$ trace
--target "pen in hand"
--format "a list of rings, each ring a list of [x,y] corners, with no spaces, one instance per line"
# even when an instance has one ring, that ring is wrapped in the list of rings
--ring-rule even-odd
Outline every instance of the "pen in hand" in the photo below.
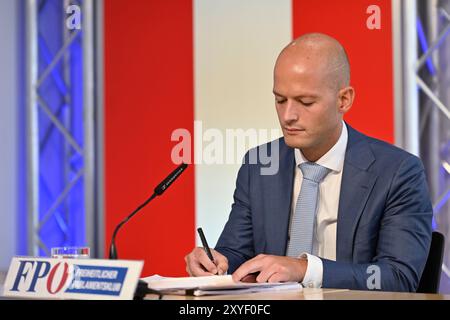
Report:
[[[210,260],[215,264],[215,262],[210,249],[207,242],[202,229],[200,226],[197,230],[199,234],[200,238],[202,242],[202,244],[207,255]]]

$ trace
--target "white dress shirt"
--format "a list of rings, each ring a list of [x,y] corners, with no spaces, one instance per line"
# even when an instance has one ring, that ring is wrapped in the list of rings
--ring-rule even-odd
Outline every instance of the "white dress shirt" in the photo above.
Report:
[[[308,258],[308,266],[302,284],[306,287],[321,287],[323,278],[323,268],[322,261],[317,257],[320,257],[331,260],[336,260],[336,235],[337,221],[342,175],[348,138],[348,132],[345,123],[343,123],[341,134],[335,145],[315,163],[330,169],[330,172],[319,185],[319,194],[318,205],[313,233],[313,243],[312,254],[303,253],[302,256]],[[291,211],[291,218],[294,213],[298,196],[300,192],[303,176],[301,171],[298,165],[304,162],[308,162],[299,149],[295,149],[295,158],[296,164],[294,176],[294,184]]]

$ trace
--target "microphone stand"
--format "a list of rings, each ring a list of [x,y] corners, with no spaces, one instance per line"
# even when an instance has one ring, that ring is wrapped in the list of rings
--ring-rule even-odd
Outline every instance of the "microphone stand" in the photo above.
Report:
[[[116,260],[118,257],[115,241],[117,234],[120,228],[125,224],[136,214],[143,208],[152,200],[158,195],[154,192],[146,201],[139,206],[128,216],[117,225],[113,233],[109,253],[109,259]]]
[[[109,253],[109,259],[115,260],[118,259],[117,249],[115,241],[117,234],[121,227],[125,224],[135,215],[151,201],[157,196],[162,195],[165,191],[178,177],[186,168],[188,165],[183,163],[175,169],[171,174],[156,187],[153,194],[139,206],[129,215],[117,225],[113,233]],[[143,280],[139,280],[134,296],[134,300],[142,300],[146,295],[150,293],[157,294],[160,300],[162,298],[162,292],[149,288],[147,283]]]
[[[158,195],[154,192],[146,201],[139,206],[128,216],[117,225],[113,233],[109,253],[109,259],[115,260],[118,258],[117,249],[115,241],[117,234],[121,227],[125,224],[136,214]],[[150,289],[145,281],[139,279],[134,295],[134,300],[142,300],[146,295],[150,293],[157,294],[160,301],[162,298],[162,293],[154,289]]]

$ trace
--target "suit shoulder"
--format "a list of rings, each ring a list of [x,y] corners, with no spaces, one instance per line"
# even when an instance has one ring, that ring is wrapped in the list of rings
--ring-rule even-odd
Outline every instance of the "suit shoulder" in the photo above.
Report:
[[[415,155],[407,151],[389,143],[375,138],[364,135],[377,160],[383,163],[388,163],[401,165],[403,163],[408,162],[410,165],[415,166],[423,167],[421,159]]]

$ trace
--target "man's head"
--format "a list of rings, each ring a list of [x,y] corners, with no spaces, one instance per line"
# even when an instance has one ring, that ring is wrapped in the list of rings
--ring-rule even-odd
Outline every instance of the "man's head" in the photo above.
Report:
[[[350,69],[348,59],[344,49],[337,40],[326,35],[317,33],[303,35],[293,41],[282,50],[276,62],[274,72],[274,91],[276,102],[276,109],[286,142],[291,147],[300,148],[309,161],[316,161],[332,147],[337,141],[341,132],[343,115],[350,109],[354,98],[354,89],[349,86],[350,78]]]

